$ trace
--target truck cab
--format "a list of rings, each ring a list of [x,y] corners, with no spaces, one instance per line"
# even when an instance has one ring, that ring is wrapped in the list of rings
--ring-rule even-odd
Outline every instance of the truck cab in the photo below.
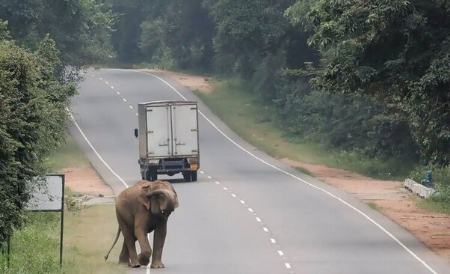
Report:
[[[199,141],[198,118],[198,106],[196,101],[152,101],[154,102],[138,103],[138,129],[135,130],[135,135],[139,140],[139,162],[142,179],[153,181],[157,180],[158,174],[165,174],[172,176],[178,173],[182,173],[184,180],[189,182],[193,181],[197,181],[197,172],[200,166]]]

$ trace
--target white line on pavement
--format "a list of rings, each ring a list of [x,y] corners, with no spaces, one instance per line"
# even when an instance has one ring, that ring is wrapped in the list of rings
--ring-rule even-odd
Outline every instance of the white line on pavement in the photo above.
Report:
[[[72,114],[69,109],[66,109],[68,112],[72,121],[73,121],[75,125],[84,139],[90,147],[94,153],[105,166],[127,189],[130,186],[110,167],[109,165],[97,151],[92,144],[85,134],[82,130]]]

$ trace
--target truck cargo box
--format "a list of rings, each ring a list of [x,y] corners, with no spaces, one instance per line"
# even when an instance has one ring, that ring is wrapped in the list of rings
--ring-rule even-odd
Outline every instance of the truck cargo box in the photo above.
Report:
[[[142,178],[150,180],[156,179],[157,174],[166,174],[171,175],[182,172],[184,177],[187,181],[195,181],[197,176],[197,171],[199,167],[199,143],[198,120],[198,107],[196,102],[190,101],[157,101],[153,102],[141,103],[138,105],[139,145],[139,163],[141,167]]]

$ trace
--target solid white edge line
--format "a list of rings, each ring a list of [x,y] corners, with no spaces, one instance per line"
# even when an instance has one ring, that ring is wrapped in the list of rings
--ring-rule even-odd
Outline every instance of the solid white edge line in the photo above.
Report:
[[[71,119],[86,142],[98,158],[113,175],[127,188],[130,186],[115,172],[103,158],[97,151],[94,147],[81,128],[68,108],[67,110]]]
[[[264,164],[307,185],[315,189],[324,193],[342,203],[348,207],[352,209],[371,222],[393,240],[406,251],[418,261],[433,274],[438,274],[436,271],[404,244],[391,233],[381,225],[374,220],[369,216],[360,210],[350,204],[339,197],[324,189],[306,181],[297,176],[286,171],[269,163],[255,155],[243,147],[227,135],[213,122],[204,114],[199,110],[199,114],[214,128],[222,135],[234,145],[254,158]],[[135,71],[149,75],[160,80],[168,86],[175,92],[183,99],[187,102],[187,98],[181,94],[178,90],[165,80],[160,77],[148,72],[143,72],[135,70]]]

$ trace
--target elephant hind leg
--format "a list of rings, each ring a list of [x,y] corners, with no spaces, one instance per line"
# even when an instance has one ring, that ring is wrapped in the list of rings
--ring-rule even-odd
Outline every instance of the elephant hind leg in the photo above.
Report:
[[[129,254],[127,246],[124,241],[121,252],[119,258],[119,263],[125,264],[129,264],[130,263],[129,260]]]

